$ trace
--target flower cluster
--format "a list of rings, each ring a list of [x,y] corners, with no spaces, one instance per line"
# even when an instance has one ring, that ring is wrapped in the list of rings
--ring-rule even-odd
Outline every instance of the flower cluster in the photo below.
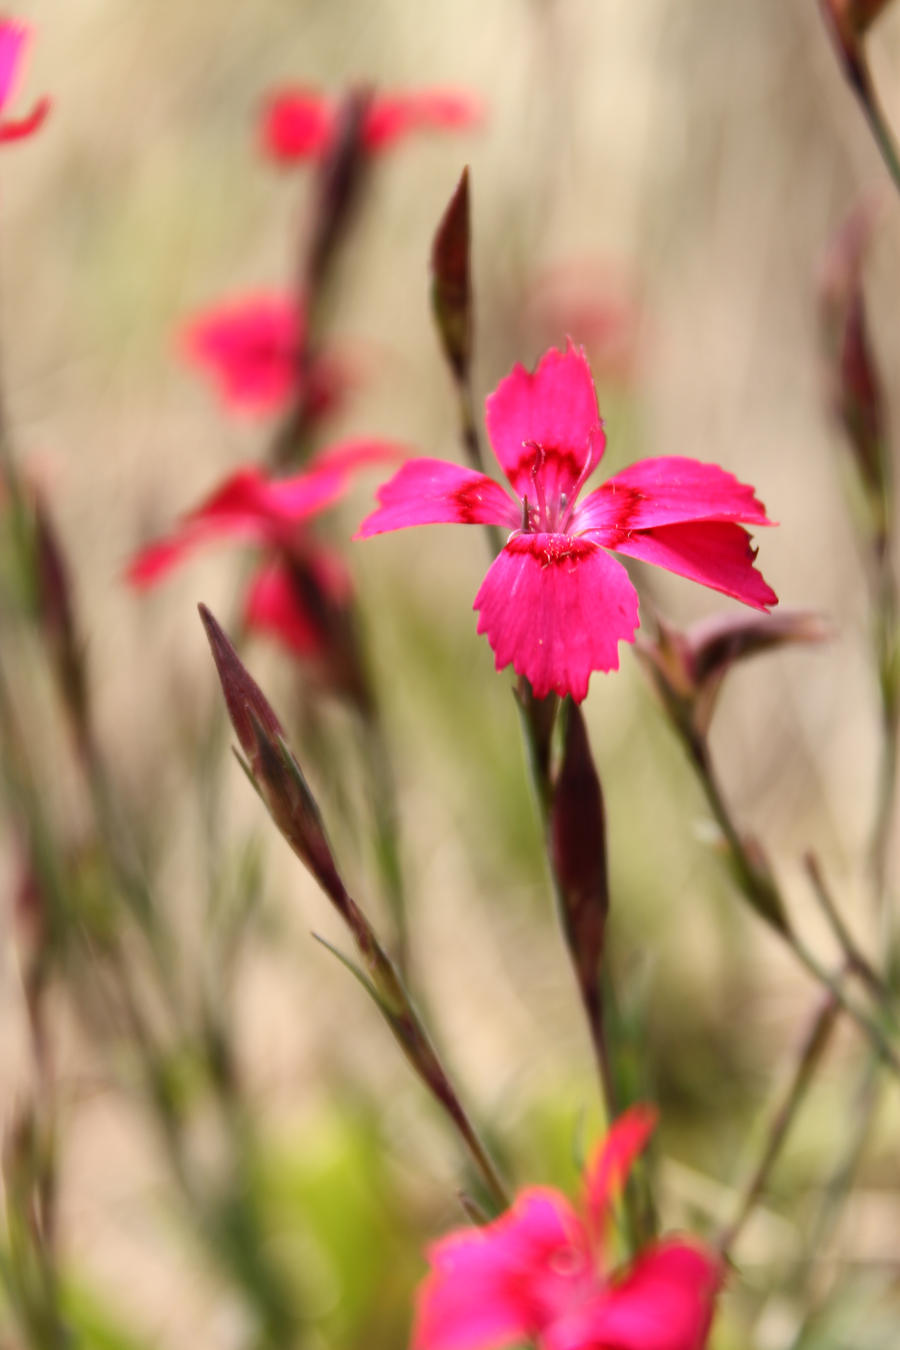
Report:
[[[548,350],[533,374],[517,365],[487,400],[486,417],[491,443],[515,496],[484,474],[433,458],[410,460],[378,491],[379,508],[364,520],[356,537],[362,539],[404,527],[432,523],[494,524],[510,530],[509,539],[489,569],[473,605],[479,613],[478,631],[487,635],[500,669],[509,664],[529,680],[537,698],[554,692],[584,700],[591,672],[617,669],[619,641],[632,642],[639,622],[637,593],[624,568],[607,550],[660,566],[765,611],[778,600],[753,565],[755,555],[743,524],[770,524],[753,490],[716,465],[676,456],[642,460],[611,478],[579,501],[579,494],[600,463],[606,442],[585,352],[570,343],[565,351]]]

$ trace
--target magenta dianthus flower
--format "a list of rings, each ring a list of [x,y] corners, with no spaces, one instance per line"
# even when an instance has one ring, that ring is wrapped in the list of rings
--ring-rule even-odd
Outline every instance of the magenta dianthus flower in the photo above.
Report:
[[[580,492],[600,462],[606,444],[590,370],[584,351],[569,342],[566,351],[548,350],[532,375],[518,364],[486,401],[486,422],[493,450],[518,500],[487,475],[436,459],[410,459],[378,492],[379,508],[364,520],[355,538],[428,523],[494,524],[511,530],[508,540],[492,564],[475,599],[479,633],[485,633],[494,651],[498,670],[511,663],[541,698],[553,691],[580,701],[586,696],[591,672],[617,669],[619,641],[632,642],[639,623],[637,593],[625,570],[606,550],[650,562],[766,611],[778,598],[753,566],[755,553],[743,524],[770,525],[753,491],[719,466],[681,457],[661,457],[638,462],[606,481],[579,502]]]
[[[588,1161],[582,1206],[577,1211],[559,1191],[534,1186],[520,1193],[510,1210],[483,1228],[453,1232],[433,1245],[428,1252],[431,1271],[419,1289],[412,1350],[493,1350],[535,1342],[540,1350],[704,1350],[723,1273],[717,1256],[697,1242],[680,1237],[665,1238],[644,1248],[625,1269],[612,1270],[607,1237],[612,1208],[634,1160],[644,1147],[656,1121],[653,1110],[636,1106],[619,1118]]]

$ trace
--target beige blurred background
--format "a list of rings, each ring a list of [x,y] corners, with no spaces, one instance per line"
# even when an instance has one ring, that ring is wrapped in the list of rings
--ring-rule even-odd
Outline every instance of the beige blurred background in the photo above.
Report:
[[[366,353],[367,381],[331,432],[398,436],[429,455],[459,457],[452,397],[430,322],[426,274],[431,235],[464,162],[472,166],[479,402],[517,359],[529,363],[566,334],[525,324],[528,296],[549,267],[593,259],[633,300],[637,317],[631,377],[596,367],[612,469],[646,455],[683,454],[716,461],[754,485],[779,527],[758,539],[760,567],[786,607],[818,610],[835,626],[829,645],[758,660],[729,678],[713,742],[738,817],[765,840],[812,939],[829,951],[799,866],[804,849],[818,852],[857,934],[874,939],[863,861],[874,808],[878,718],[863,575],[846,509],[844,447],[825,407],[816,318],[815,272],[825,243],[861,192],[884,190],[886,204],[867,275],[874,336],[890,400],[895,404],[900,210],[825,36],[816,5],[782,0],[494,0],[174,4],[173,0],[47,0],[18,11],[38,28],[23,99],[49,91],[54,113],[39,138],[4,153],[0,205],[3,378],[18,450],[49,493],[72,557],[104,743],[136,801],[186,801],[166,817],[166,894],[198,944],[196,812],[175,743],[215,694],[195,601],[227,616],[242,569],[232,550],[209,551],[150,597],[135,597],[120,580],[129,552],[203,494],[227,469],[258,455],[265,431],[227,420],[206,384],[177,360],[175,336],[187,315],[220,299],[289,283],[310,175],[278,170],[259,156],[258,113],[267,90],[290,81],[337,91],[362,78],[385,90],[459,84],[485,98],[487,123],[477,132],[416,137],[382,158],[348,249],[331,329]],[[475,531],[429,529],[347,548],[365,600],[370,644],[396,746],[415,941],[441,1031],[482,1114],[515,1122],[545,1095],[591,1100],[590,1059],[551,915],[529,804],[508,672],[497,676],[470,609],[486,560]],[[707,1084],[738,1025],[759,1110],[813,995],[774,942],[740,913],[711,851],[704,804],[629,650],[616,677],[594,677],[587,709],[608,807],[615,932],[624,981],[648,991],[660,1060],[703,1053]],[[292,937],[288,955],[263,941],[244,965],[238,994],[246,1070],[270,1128],[295,1138],[328,1089],[332,1057],[391,1097],[387,1134],[407,1170],[442,1184],[453,1177],[454,1151],[437,1126],[421,1127],[419,1093],[355,987],[304,932],[333,932],[321,898],[278,843],[270,840],[272,905]],[[65,1242],[107,1295],[160,1346],[235,1344],[219,1286],[172,1241],[152,1146],[84,1048],[64,1032],[60,1054],[72,1101],[63,1183]],[[726,1126],[716,1142],[677,1122],[663,1134],[673,1201],[726,1208],[741,1131]],[[856,1260],[897,1267],[896,1099],[884,1119],[877,1188],[858,1196],[842,1236]],[[842,1135],[844,1073],[860,1046],[848,1035],[830,1063],[795,1150],[810,1174]],[[870,46],[888,116],[900,127],[900,11],[880,21]],[[677,623],[720,609],[719,599],[672,577],[643,574],[655,604]],[[3,969],[3,1051],[13,1086],[20,1062],[16,964],[10,952]],[[231,828],[267,829],[236,769],[224,809]],[[272,693],[289,689],[282,656],[257,646],[249,664]],[[339,515],[345,538],[368,507],[375,482],[358,486]],[[759,1262],[791,1234],[762,1217]],[[673,1028],[697,1027],[698,1043],[666,1039],[670,1007]],[[370,881],[361,858],[347,867],[363,892]]]

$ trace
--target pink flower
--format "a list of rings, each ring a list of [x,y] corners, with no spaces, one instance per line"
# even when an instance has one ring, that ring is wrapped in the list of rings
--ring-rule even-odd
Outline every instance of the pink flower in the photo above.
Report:
[[[623,268],[610,261],[588,255],[558,263],[546,269],[535,279],[524,300],[524,316],[530,332],[542,340],[550,333],[577,332],[600,379],[628,383],[633,376],[639,360],[643,319],[635,285]]]
[[[341,560],[314,539],[304,524],[336,502],[350,484],[353,473],[369,465],[395,461],[407,453],[403,447],[387,442],[361,440],[347,442],[318,455],[300,475],[273,481],[254,466],[235,471],[198,507],[187,513],[168,534],[144,547],[134,556],[125,573],[129,582],[140,590],[154,586],[196,549],[209,542],[237,538],[263,547],[264,557],[248,588],[244,612],[246,627],[272,635],[291,651],[303,656],[324,654],[328,646],[330,617],[350,600],[351,582]]]
[[[310,413],[320,415],[334,407],[350,381],[348,373],[333,357],[319,355],[304,373],[305,315],[292,300],[284,296],[260,294],[218,306],[195,317],[182,335],[186,358],[207,371],[218,385],[226,407],[237,413],[264,414],[282,409],[293,398],[304,394]]]
[[[24,63],[25,53],[31,38],[31,27],[18,20],[0,20],[0,115],[4,111],[13,93]],[[0,120],[0,143],[22,139],[32,134],[41,126],[50,109],[50,100],[42,97],[26,117],[15,120]]]
[[[460,91],[436,89],[413,94],[376,96],[371,99],[363,119],[362,134],[364,149],[374,153],[387,148],[417,129],[453,129],[466,127],[480,121],[483,115],[481,103],[473,95]],[[292,88],[277,92],[268,101],[263,118],[263,142],[266,153],[280,162],[322,158],[332,144],[337,122],[339,104],[337,100],[305,88]]]
[[[642,1151],[656,1121],[652,1109],[636,1106],[619,1118],[589,1159],[580,1213],[560,1192],[539,1186],[522,1191],[508,1212],[481,1229],[455,1231],[432,1246],[428,1254],[431,1271],[419,1290],[413,1336],[413,1350],[489,1350],[536,1341],[540,1350],[701,1350],[707,1339],[722,1271],[719,1260],[698,1243],[678,1238],[665,1239],[646,1247],[625,1269],[611,1270],[605,1239],[612,1208],[636,1156]]]
[[[755,552],[741,523],[770,524],[752,491],[718,466],[676,456],[644,460],[615,475],[578,502],[579,493],[603,457],[605,438],[586,355],[570,343],[564,353],[550,348],[532,375],[519,364],[486,401],[486,421],[491,442],[516,499],[489,476],[432,458],[411,460],[377,493],[380,506],[361,525],[356,538],[426,523],[498,524],[513,532],[490,568],[473,603],[479,613],[478,632],[486,634],[495,653],[497,670],[510,664],[530,681],[537,698],[555,691],[581,701],[586,695],[591,672],[617,669],[619,641],[633,641],[638,621],[638,596],[623,566],[607,554],[607,549],[658,565],[764,610],[778,599],[753,566]]]

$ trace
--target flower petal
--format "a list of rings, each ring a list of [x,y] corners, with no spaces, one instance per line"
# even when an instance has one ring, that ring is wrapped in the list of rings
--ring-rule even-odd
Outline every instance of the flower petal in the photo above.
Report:
[[[6,143],[27,138],[40,128],[49,113],[51,106],[51,100],[45,96],[37,102],[31,112],[25,117],[12,120],[4,120],[0,125],[0,143]]]
[[[300,348],[304,338],[305,322],[295,303],[286,297],[275,295],[256,295],[216,307],[197,316],[183,332],[183,348],[188,359],[207,371],[218,386],[223,400],[233,412],[264,413],[283,407],[300,383]]]
[[[532,375],[519,363],[486,400],[486,422],[490,441],[502,467],[518,496],[535,501],[533,477],[539,474],[546,498],[556,500],[562,492],[569,496],[577,484],[589,475],[600,461],[605,445],[591,373],[584,351],[569,341],[565,353],[551,347],[545,354]]]
[[[13,93],[22,71],[28,46],[31,40],[32,32],[30,25],[14,20],[0,20],[0,112],[4,109]],[[49,112],[51,105],[50,99],[45,97],[37,102],[30,113],[23,117],[0,122],[0,142],[8,142],[21,139],[31,135],[41,126]]]
[[[562,1195],[547,1188],[524,1190],[510,1211],[482,1229],[456,1231],[432,1246],[428,1254],[432,1270],[419,1289],[412,1342],[413,1350],[489,1350],[530,1338],[542,1330],[569,1285],[564,1266],[587,1257],[585,1238],[576,1215]],[[566,1257],[554,1282],[555,1258]],[[548,1277],[556,1286],[548,1292]]]
[[[328,639],[329,607],[345,605],[351,592],[350,577],[339,555],[317,547],[295,561],[281,552],[266,560],[257,571],[249,584],[244,607],[245,622],[249,630],[266,634],[274,638],[296,655],[303,657],[315,656],[325,650]]]
[[[585,1207],[592,1231],[599,1240],[612,1208],[623,1188],[634,1161],[644,1149],[657,1121],[657,1111],[651,1106],[639,1104],[632,1107],[617,1118],[592,1154],[585,1171]]]
[[[777,603],[777,596],[753,565],[757,553],[746,530],[734,523],[699,521],[660,527],[627,535],[607,546],[618,552],[661,567],[733,597],[757,609],[766,610]]]
[[[126,580],[137,589],[145,589],[154,585],[175,568],[194,547],[209,536],[200,531],[196,532],[184,529],[176,529],[171,535],[152,542],[136,553],[127,566],[125,573]]]
[[[323,643],[323,634],[313,615],[303,603],[298,589],[293,583],[288,565],[281,556],[266,561],[251,580],[245,600],[244,617],[247,630],[270,635],[296,655],[307,657],[321,650]]]
[[[289,162],[320,157],[329,145],[334,129],[334,102],[316,91],[302,88],[292,88],[279,91],[271,96],[263,112],[262,127],[263,150],[271,157],[282,162]]]
[[[667,1240],[643,1252],[622,1280],[553,1323],[542,1339],[543,1350],[585,1350],[602,1345],[603,1350],[704,1350],[715,1309],[715,1299],[724,1274],[716,1255],[684,1240]]]
[[[528,678],[537,697],[544,697],[552,690],[580,701],[586,696],[591,671],[618,669],[618,641],[632,641],[639,622],[637,596],[624,568],[589,540],[555,534],[514,534],[493,562],[475,599],[474,608],[480,612],[477,632],[486,634],[495,654],[498,671],[511,662],[518,673]]]
[[[388,147],[412,131],[419,129],[452,129],[461,128],[480,122],[483,117],[483,107],[479,99],[464,91],[436,89],[413,94],[378,97],[373,100],[366,115],[363,128],[363,139],[367,149],[377,151]]]
[[[378,489],[377,496],[380,506],[364,520],[354,538],[359,539],[410,526],[439,523],[496,524],[514,528],[520,524],[520,512],[502,487],[487,476],[451,463],[434,459],[421,458],[408,461],[391,480]]]
[[[20,21],[5,19],[0,22],[0,111],[4,107],[13,91],[17,75],[21,67],[32,33],[30,26]]]
[[[730,521],[761,525],[770,524],[752,488],[718,466],[682,457],[659,457],[639,461],[608,480],[586,498],[576,510],[572,530],[639,530],[691,521]],[[597,542],[607,542],[599,533]],[[609,547],[616,547],[610,538]]]
[[[181,518],[170,533],[141,550],[127,568],[126,579],[139,588],[155,584],[199,545],[216,538],[231,538],[294,545],[298,524],[332,505],[347,488],[353,472],[371,465],[393,462],[408,455],[408,448],[397,443],[356,438],[333,446],[317,455],[302,472],[288,479],[270,480],[254,465],[238,470],[221,483],[205,501]]]

